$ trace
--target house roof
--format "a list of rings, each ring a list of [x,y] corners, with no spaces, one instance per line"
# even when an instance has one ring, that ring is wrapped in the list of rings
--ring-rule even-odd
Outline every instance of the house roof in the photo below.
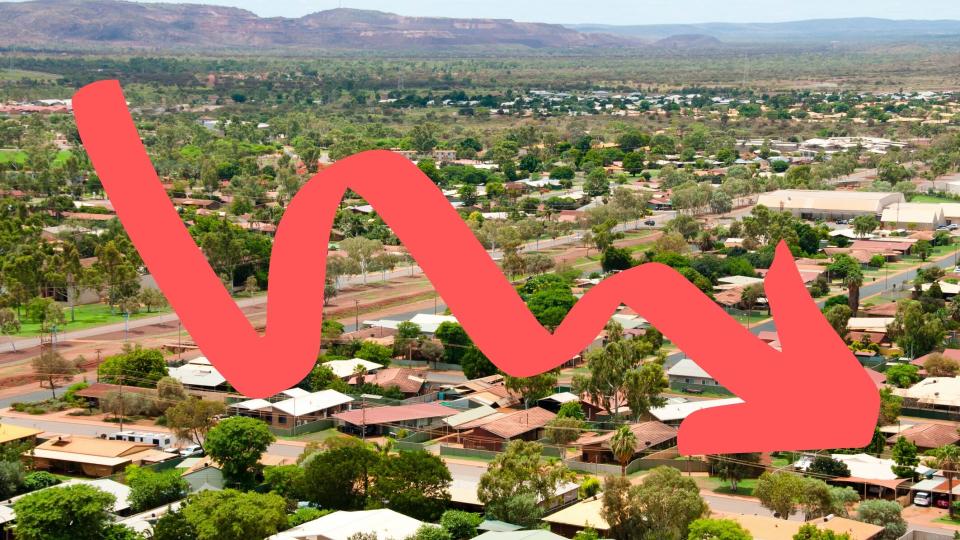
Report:
[[[312,540],[319,538],[330,540],[345,540],[360,533],[373,533],[378,539],[400,539],[413,537],[418,529],[426,523],[388,509],[359,511],[338,511],[305,523],[269,537],[268,540],[286,540],[295,539]]]
[[[605,531],[609,530],[609,525],[602,515],[602,499],[598,497],[586,499],[543,518],[544,522],[585,528],[589,527],[599,531]]]
[[[936,354],[940,354],[947,358],[960,362],[960,349],[950,349],[948,348],[941,352],[932,352],[917,358],[910,362],[912,364],[917,365],[922,367],[930,357]]]
[[[334,360],[323,363],[323,365],[329,367],[338,378],[347,378],[352,376],[358,367],[363,367],[369,372],[373,372],[383,367],[382,365],[368,360],[357,358],[346,360]]]
[[[460,428],[462,425],[482,419],[498,413],[491,407],[482,404],[482,406],[465,410],[465,411],[443,419],[443,422],[454,428]]]
[[[917,424],[908,428],[900,433],[889,438],[887,442],[894,443],[901,435],[921,448],[937,448],[960,441],[960,435],[955,425],[930,423],[928,424]]]
[[[506,532],[519,530],[523,528],[522,526],[512,524],[497,520],[492,520],[486,519],[477,526],[477,530],[484,531]]]
[[[474,540],[566,540],[566,538],[544,529],[505,531],[501,532],[491,531],[484,533],[474,538]]]
[[[421,377],[421,372],[406,368],[385,368],[372,373],[367,374],[364,379],[365,382],[375,384],[384,388],[396,387],[403,393],[407,394],[420,392],[426,380]],[[356,376],[349,381],[351,385],[357,383]]]
[[[854,330],[887,333],[887,328],[895,319],[891,317],[853,317],[848,320],[847,326],[848,330]]]
[[[477,428],[502,438],[509,439],[540,428],[544,426],[556,417],[555,414],[539,407],[534,407],[529,409],[513,413],[483,424]]]
[[[56,485],[42,489],[56,489],[69,486],[78,485],[88,485],[96,488],[100,490],[114,495],[115,500],[113,509],[114,513],[121,512],[130,508],[130,505],[128,501],[131,491],[129,487],[123,484],[107,478],[91,479],[93,480],[79,479],[70,479]],[[26,493],[12,498],[10,502],[14,503],[30,493]]]
[[[690,358],[683,358],[667,371],[667,376],[680,377],[713,378]]]
[[[354,401],[351,397],[331,389],[311,393],[277,402],[272,404],[273,408],[292,416],[301,416],[310,414],[342,405]]]
[[[36,446],[34,450],[48,450],[66,454],[82,455],[111,458],[126,456],[154,448],[152,444],[115,440],[102,439],[90,437],[70,436],[62,436],[44,442]]]
[[[744,403],[740,398],[726,398],[724,399],[715,399],[692,401],[668,404],[662,407],[650,409],[650,414],[662,422],[676,421],[684,419],[692,413],[702,409],[720,406],[739,404]]]
[[[579,396],[571,392],[559,392],[541,399],[540,401],[553,401],[557,403],[561,404],[569,402],[579,402],[580,399]]]
[[[865,212],[880,213],[884,206],[905,200],[902,194],[898,193],[877,192],[810,190],[797,190],[783,189],[759,195],[757,204],[766,206],[774,210],[782,208],[786,210],[807,210],[825,212]]]
[[[255,410],[260,410],[269,408],[274,404],[264,399],[253,399],[231,404],[231,407],[244,409],[252,411]]]
[[[42,430],[17,425],[0,423],[0,444],[2,444],[27,438],[34,437],[43,431]]]
[[[939,205],[920,203],[902,203],[890,205],[883,210],[881,218],[881,222],[892,223],[936,224],[944,219],[944,213]]]
[[[946,405],[960,405],[960,378],[954,377],[929,377],[906,389],[894,388],[893,392],[898,395],[910,399],[916,399],[919,403]]]
[[[182,366],[168,369],[168,374],[185,385],[212,388],[219,386],[226,382],[226,378],[213,366],[206,359],[201,357]]]
[[[674,427],[665,424],[658,421],[650,421],[628,425],[630,430],[636,437],[638,451],[663,443],[677,437],[678,430]],[[610,448],[610,441],[615,435],[615,431],[609,431],[600,435],[592,434],[594,435],[587,434],[579,439],[576,444],[585,446],[592,445],[599,445],[605,448]]]
[[[414,420],[449,417],[458,413],[455,409],[434,403],[419,403],[406,405],[378,407],[372,407],[364,409],[356,409],[336,414],[332,417],[345,422],[358,426],[410,421]]]
[[[801,521],[791,521],[767,516],[740,514],[726,514],[725,517],[736,521],[753,536],[754,540],[792,540],[805,523]],[[835,517],[826,521],[817,519],[810,522],[819,529],[849,534],[852,540],[869,540],[874,538],[882,531],[883,527],[840,517]]]

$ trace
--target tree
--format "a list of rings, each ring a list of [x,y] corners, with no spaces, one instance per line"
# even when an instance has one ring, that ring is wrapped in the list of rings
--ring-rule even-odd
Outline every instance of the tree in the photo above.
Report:
[[[916,474],[915,466],[919,465],[918,449],[915,443],[910,441],[901,435],[892,448],[892,459],[896,465],[892,465],[892,470],[899,478],[914,478]]]
[[[613,436],[610,440],[610,445],[611,451],[621,467],[621,476],[626,476],[626,468],[632,459],[637,450],[638,441],[635,434],[631,431],[629,426],[625,425],[619,427]]]
[[[848,305],[835,305],[825,310],[824,316],[836,333],[843,339],[848,333],[848,324],[849,320],[852,316],[852,311]]]
[[[414,125],[409,134],[412,148],[420,154],[428,154],[437,146],[436,129],[435,125],[428,123],[422,123]]]
[[[450,534],[453,540],[467,540],[477,536],[477,528],[483,520],[482,516],[476,513],[462,511],[460,510],[447,510],[441,515],[439,523]]]
[[[747,531],[736,521],[729,519],[720,519],[702,518],[694,521],[690,524],[687,540],[753,540],[752,535]]]
[[[167,376],[157,381],[157,396],[160,402],[160,408],[165,411],[170,407],[189,398],[182,383],[173,377]]]
[[[14,310],[10,308],[0,308],[0,333],[7,336],[12,336],[19,333],[21,329],[21,323]],[[16,343],[11,337],[11,341],[10,341],[13,352],[16,352]]]
[[[467,348],[461,359],[461,365],[464,375],[469,379],[474,379],[489,376],[497,373],[498,369],[486,356],[478,347],[472,345]],[[433,341],[428,341],[429,344],[436,345]],[[443,353],[441,348],[440,354]]]
[[[184,480],[179,471],[175,469],[161,472],[131,464],[125,471],[126,481],[131,490],[129,501],[133,511],[140,512],[180,500],[189,492],[189,484]]]
[[[221,421],[208,431],[204,446],[205,452],[221,466],[226,480],[235,485],[251,485],[255,473],[255,469],[262,455],[276,439],[263,421],[245,417],[232,417]]]
[[[670,467],[658,467],[651,470],[639,485],[631,486],[625,477],[606,477],[602,505],[602,515],[610,526],[609,533],[615,540],[626,540],[636,538],[654,538],[668,540],[682,540],[688,537],[690,524],[709,513],[708,506],[700,495],[698,486],[691,478],[683,477],[678,469]]]
[[[896,423],[900,414],[902,406],[902,398],[894,394],[890,388],[885,387],[880,389],[880,409],[878,417],[878,426],[890,425]]]
[[[610,246],[602,251],[601,262],[601,267],[604,272],[610,272],[616,270],[627,270],[634,266],[634,261],[629,251],[625,249]]]
[[[884,529],[878,537],[878,540],[895,540],[900,538],[906,533],[907,525],[901,514],[901,508],[898,502],[877,499],[861,502],[857,510],[858,520],[880,526]]]
[[[445,529],[429,523],[423,523],[409,540],[452,540],[452,535]]]
[[[911,357],[917,357],[928,353],[941,345],[945,336],[946,331],[941,317],[934,313],[926,313],[921,303],[915,300],[905,299],[900,301],[893,321],[888,327],[888,333],[895,341],[899,347]]]
[[[270,491],[279,495],[289,500],[297,501],[302,500],[305,487],[304,481],[305,476],[304,469],[298,465],[279,465],[265,467],[263,471],[264,483]]]
[[[862,238],[870,234],[880,225],[875,215],[862,215],[854,218],[852,223],[854,232],[858,237]]]
[[[367,277],[374,255],[383,250],[383,244],[378,240],[374,240],[364,237],[358,236],[345,239],[339,243],[339,248],[344,251],[351,260],[356,263],[362,276],[363,283],[366,284]]]
[[[579,438],[584,426],[584,422],[579,419],[571,417],[561,417],[558,415],[546,425],[546,438],[552,442],[564,448]]]
[[[953,377],[960,373],[960,363],[953,359],[945,356],[940,353],[931,353],[928,357],[923,366],[928,376],[935,377]]]
[[[376,480],[372,486],[369,503],[376,507],[383,506],[422,521],[437,521],[450,499],[449,488],[452,478],[446,465],[439,457],[422,450],[417,451],[402,451],[397,455],[381,459],[379,465],[375,470]]]
[[[216,423],[216,417],[225,413],[226,409],[222,402],[198,399],[194,397],[182,401],[167,409],[165,413],[168,427],[172,429],[178,438],[191,440],[195,444],[203,446],[208,433]]]
[[[60,380],[64,380],[68,379],[77,372],[76,366],[58,353],[52,350],[44,350],[40,354],[31,361],[31,365],[38,380],[45,382],[49,384],[54,400],[56,397],[56,382]]]
[[[801,526],[797,533],[793,536],[793,540],[852,540],[849,534],[845,533],[837,533],[831,530],[825,529],[819,529],[813,524],[808,523]]]
[[[557,413],[557,418],[572,418],[583,421],[586,420],[586,416],[579,401],[568,401],[561,405]]]
[[[542,514],[537,502],[553,498],[557,487],[561,482],[569,480],[574,476],[561,461],[542,461],[542,447],[539,443],[516,440],[508,444],[505,451],[496,456],[480,479],[477,494],[479,501],[485,505],[486,513],[494,519],[523,526],[531,526],[538,522]]]
[[[115,500],[114,496],[93,486],[82,484],[42,490],[28,494],[13,504],[17,519],[17,538],[23,540],[101,540],[111,523],[111,513]]]
[[[888,382],[900,388],[907,388],[919,381],[921,377],[918,373],[919,369],[917,366],[909,364],[898,364],[889,367],[885,373]]]
[[[932,252],[932,245],[930,241],[926,240],[919,240],[914,246],[914,253],[920,257],[922,261],[926,261]]]
[[[759,478],[753,493],[760,501],[763,506],[774,512],[776,516],[782,519],[788,519],[796,510],[801,498],[803,490],[803,479],[795,474],[780,472],[771,473],[765,472]]]
[[[722,480],[729,482],[731,490],[736,493],[738,490],[738,485],[740,480],[751,477],[755,477],[758,471],[762,470],[759,465],[760,457],[760,453],[738,453],[736,454],[731,454],[708,456],[708,461],[714,474]]]
[[[608,194],[610,190],[609,183],[606,172],[602,167],[594,167],[587,175],[583,185],[583,188],[587,195],[594,197]]]
[[[286,501],[278,495],[236,491],[231,488],[220,491],[210,490],[199,492],[190,496],[181,510],[186,521],[196,533],[196,540],[245,540],[255,538],[266,538],[287,528]]]
[[[365,508],[373,474],[381,458],[379,454],[368,446],[358,441],[311,454],[303,462],[304,469],[305,495],[306,499],[322,507],[343,510],[355,510]]]
[[[951,519],[954,517],[953,494],[953,483],[960,470],[960,447],[952,444],[948,444],[932,451],[931,459],[928,465],[940,469],[947,480],[948,485],[947,494],[948,494],[949,512]]]
[[[146,307],[148,313],[152,312],[152,310],[161,308],[167,305],[167,300],[160,290],[151,288],[147,288],[142,290],[138,296],[138,301]]]
[[[123,384],[134,386],[151,388],[156,386],[157,382],[168,375],[167,365],[162,352],[157,349],[144,349],[138,346],[133,348],[126,348],[123,353],[108,357],[100,364],[98,371],[101,381],[112,384]]]
[[[473,343],[461,325],[451,322],[443,322],[438,327],[434,334],[436,338],[440,340],[444,347],[444,355],[446,362],[453,364],[461,364],[461,359],[468,349]]]
[[[838,477],[850,477],[850,471],[848,467],[844,462],[837,460],[825,455],[818,455],[811,464],[808,469],[809,473],[819,476]]]
[[[531,312],[542,325],[552,330],[560,325],[568,312],[576,304],[577,300],[568,286],[564,287],[552,287],[539,290],[526,298],[527,305]]]
[[[18,493],[25,486],[25,478],[23,466],[19,461],[0,461],[0,498],[4,499],[8,499]]]
[[[522,395],[524,399],[525,407],[553,393],[556,389],[558,376],[556,371],[549,371],[541,374],[528,377],[513,377],[507,374],[504,379],[506,388]]]

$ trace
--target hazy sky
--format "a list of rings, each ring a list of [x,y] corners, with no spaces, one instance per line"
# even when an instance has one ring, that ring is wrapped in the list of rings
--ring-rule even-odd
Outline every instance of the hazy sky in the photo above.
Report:
[[[602,0],[598,2],[585,2],[581,0],[269,0],[192,0],[193,3],[208,3],[241,7],[263,16],[297,16],[338,6],[386,11],[407,15],[462,17],[495,17],[537,22],[629,24],[707,22],[718,21],[753,22],[784,21],[817,18],[833,18],[866,16],[899,19],[960,19],[960,3],[956,0],[788,0]]]

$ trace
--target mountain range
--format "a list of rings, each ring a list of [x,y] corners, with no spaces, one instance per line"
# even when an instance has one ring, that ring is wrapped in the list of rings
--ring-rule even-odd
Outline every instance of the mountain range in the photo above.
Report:
[[[194,4],[142,3],[120,0],[35,0],[23,2],[0,2],[0,47],[29,48],[52,50],[246,51],[251,52],[281,51],[307,53],[322,51],[360,51],[395,52],[420,50],[435,53],[464,50],[498,51],[517,50],[611,50],[615,49],[676,50],[714,49],[746,43],[809,43],[916,41],[935,40],[960,43],[960,21],[891,20],[870,18],[814,20],[778,23],[720,23],[624,26],[610,25],[565,25],[519,22],[508,19],[413,17],[368,10],[332,9],[297,18],[263,17],[239,8]]]

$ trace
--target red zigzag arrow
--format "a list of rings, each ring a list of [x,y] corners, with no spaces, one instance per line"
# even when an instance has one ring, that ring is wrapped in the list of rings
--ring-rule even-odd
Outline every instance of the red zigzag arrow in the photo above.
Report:
[[[553,368],[580,352],[599,332],[621,303],[633,308],[745,403],[702,410],[689,417],[680,427],[680,452],[693,454],[865,446],[870,441],[879,406],[878,393],[870,379],[812,302],[785,245],[781,243],[765,283],[784,352],[777,352],[756,338],[673,269],[657,264],[645,264],[604,280],[579,301],[553,335],[541,326],[437,187],[409,161],[389,151],[366,152],[341,161],[309,180],[292,200],[277,230],[271,261],[266,332],[261,338],[241,313],[193,241],[163,189],[129,115],[118,82],[104,81],[83,87],[74,97],[75,116],[82,139],[119,217],[146,264],[199,347],[238,390],[248,396],[266,397],[297,383],[313,367],[319,345],[327,241],[339,202],[348,187],[366,199],[399,237],[477,345],[501,369],[514,376],[531,376]]]

